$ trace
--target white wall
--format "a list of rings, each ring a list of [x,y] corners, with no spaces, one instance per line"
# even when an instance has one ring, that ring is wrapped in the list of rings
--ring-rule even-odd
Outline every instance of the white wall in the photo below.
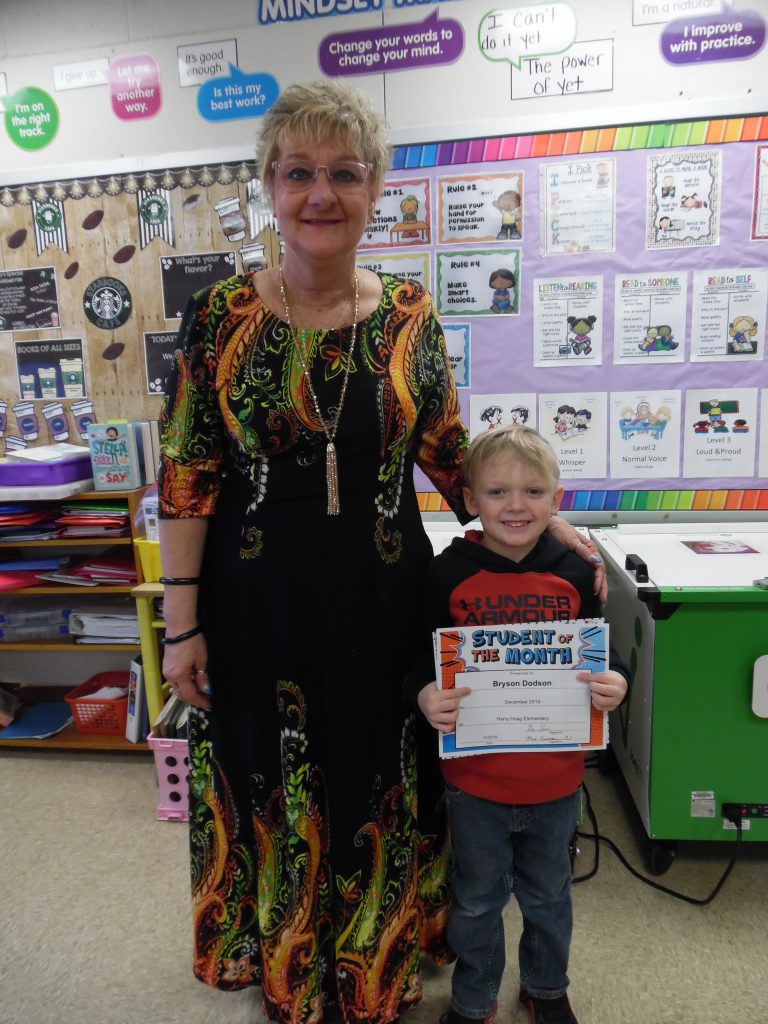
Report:
[[[382,12],[319,18],[277,25],[258,25],[259,0],[0,0],[0,73],[10,94],[25,86],[37,86],[53,95],[61,113],[58,136],[36,154],[19,149],[0,128],[0,184],[16,184],[98,173],[200,162],[212,158],[239,159],[252,153],[259,119],[209,123],[196,110],[196,88],[179,88],[177,45],[236,38],[241,70],[273,74],[282,89],[292,81],[319,78],[318,45],[327,35],[376,27],[415,24],[432,15],[460,22],[465,36],[464,52],[455,64],[407,71],[355,76],[350,80],[369,94],[389,118],[395,143],[415,142],[652,121],[704,119],[768,111],[768,47],[750,59],[677,67],[665,62],[658,51],[662,24],[633,25],[633,0],[569,0],[576,17],[576,40],[614,40],[613,90],[560,97],[512,100],[510,63],[486,60],[478,44],[479,21],[492,9],[489,0],[467,0],[393,8],[393,0],[368,0],[383,4]],[[155,118],[124,122],[112,113],[108,85],[55,92],[53,70],[55,64],[139,54],[150,53],[161,67],[163,106]],[[768,0],[740,1],[768,21]],[[497,7],[521,8],[519,0],[502,1]]]

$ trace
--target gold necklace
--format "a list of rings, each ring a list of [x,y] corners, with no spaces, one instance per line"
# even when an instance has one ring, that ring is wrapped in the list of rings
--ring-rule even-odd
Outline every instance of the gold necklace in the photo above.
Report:
[[[302,369],[303,376],[319,422],[327,439],[326,454],[327,498],[327,515],[340,515],[340,502],[338,482],[338,469],[336,451],[334,441],[337,431],[344,403],[353,360],[359,311],[359,285],[357,273],[354,274],[354,320],[351,331],[350,347],[337,410],[331,424],[327,423],[322,413],[309,373],[306,356],[292,322],[283,278],[282,265],[278,263],[279,288],[286,319]]]

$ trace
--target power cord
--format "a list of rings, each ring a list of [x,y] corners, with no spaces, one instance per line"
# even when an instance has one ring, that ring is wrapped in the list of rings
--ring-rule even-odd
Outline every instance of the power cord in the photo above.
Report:
[[[596,875],[599,865],[600,844],[603,843],[610,848],[622,864],[636,879],[658,891],[697,906],[706,906],[714,900],[724,885],[734,866],[741,849],[742,839],[742,819],[736,808],[728,817],[736,827],[736,842],[733,854],[716,885],[706,898],[696,898],[664,886],[641,874],[627,860],[618,847],[610,838],[600,835],[597,821],[586,784],[582,783],[582,787],[585,797],[587,813],[593,828],[593,833],[586,833],[577,830],[576,836],[594,841],[595,847],[594,861],[592,869],[583,875],[572,878],[574,884],[587,881]],[[597,762],[589,761],[587,767],[595,766]]]

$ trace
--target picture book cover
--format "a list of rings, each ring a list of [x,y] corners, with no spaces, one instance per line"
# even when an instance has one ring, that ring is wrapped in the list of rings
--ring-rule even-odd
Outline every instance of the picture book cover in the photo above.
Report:
[[[93,423],[88,426],[87,430],[94,481],[95,490],[125,490],[137,488],[144,482],[142,436],[141,424],[128,421],[114,421],[105,423]]]

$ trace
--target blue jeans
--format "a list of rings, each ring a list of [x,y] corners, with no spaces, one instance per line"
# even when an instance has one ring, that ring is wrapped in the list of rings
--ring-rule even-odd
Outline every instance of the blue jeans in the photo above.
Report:
[[[499,803],[472,796],[448,784],[448,809],[454,857],[451,879],[452,900],[447,931],[448,943],[458,956],[452,979],[452,1006],[461,1015],[481,1020],[493,1013],[506,961],[502,912],[512,892],[516,897],[525,923],[519,945],[520,981],[531,995],[554,999],[564,994],[569,982],[567,974],[572,925],[570,841],[577,826],[580,806],[580,789],[566,797],[542,804],[518,805]]]

